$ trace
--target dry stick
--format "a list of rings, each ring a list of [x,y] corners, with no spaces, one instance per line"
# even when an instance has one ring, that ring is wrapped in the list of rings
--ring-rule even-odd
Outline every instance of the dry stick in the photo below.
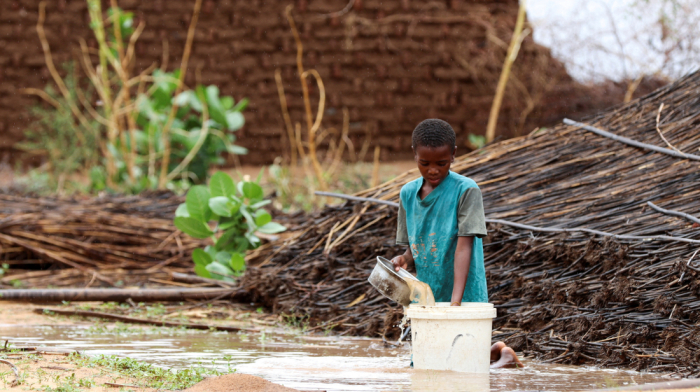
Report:
[[[169,42],[167,39],[163,39],[162,44],[162,56],[161,65],[159,68],[162,72],[166,72],[169,59]]]
[[[492,105],[486,132],[486,138],[488,143],[492,142],[495,137],[495,131],[499,113],[503,97],[510,73],[511,68],[517,56],[523,39],[525,38],[526,34],[522,34],[525,19],[526,9],[526,0],[520,0],[520,7],[518,12],[516,24],[507,53],[502,72],[501,73]]]
[[[686,265],[687,266],[689,266],[692,261],[695,257],[699,250],[696,250],[693,254],[689,259]],[[681,282],[683,279],[685,272],[684,270],[681,274],[681,275],[678,280],[678,282]]]
[[[319,101],[316,119],[310,128],[308,137],[309,151],[309,156],[311,160],[321,189],[326,191],[327,187],[324,177],[323,171],[318,160],[316,150],[316,133],[320,127],[323,116],[325,105],[325,89],[320,74],[314,69],[303,72],[302,76],[305,81],[309,73],[315,77],[319,90]]]
[[[311,129],[312,125],[312,117],[311,108],[309,102],[309,97],[308,86],[304,77],[303,58],[303,46],[294,20],[291,14],[291,10],[295,7],[291,4],[285,8],[285,14],[290,25],[297,48],[297,52],[296,61],[298,73],[302,87],[303,97],[305,105],[305,116],[308,129]]]
[[[355,226],[360,219],[365,213],[369,207],[369,205],[365,205],[363,209],[357,214],[355,216],[350,223],[343,233],[338,236],[334,241],[330,242],[331,234],[329,237],[329,243],[324,250],[324,254],[329,254],[333,248],[345,238],[348,234]]]
[[[339,165],[342,160],[344,149],[347,144],[349,149],[350,147],[347,141],[349,140],[348,136],[349,130],[349,113],[347,107],[343,107],[343,126],[341,134],[338,140],[338,147],[330,167],[327,172],[330,177],[332,177]]]
[[[16,366],[10,362],[6,360],[2,359],[0,359],[0,363],[3,363],[9,366],[14,373],[15,375],[15,380],[11,383],[11,387],[17,386],[19,377],[19,372]]]
[[[125,84],[129,78],[126,74],[125,65],[125,56],[122,39],[120,17],[120,12],[116,0],[110,0],[113,12],[112,17],[112,24],[117,50],[117,59],[113,59],[112,53],[109,53],[112,64],[115,70],[122,81],[122,91],[117,95],[121,96],[124,95],[123,100],[125,105],[130,105],[129,87]],[[135,132],[135,123],[132,116],[127,113],[127,126],[130,133],[130,147],[131,151],[127,150],[127,145],[125,142],[126,135],[123,135],[123,145],[122,147],[125,158],[127,168],[127,172],[131,181],[135,181],[135,173],[134,169],[135,157],[134,155],[136,147]],[[115,121],[119,121],[119,116],[115,112]],[[119,107],[115,105],[112,110],[116,111]]]
[[[679,153],[673,150],[668,149],[640,142],[621,136],[608,132],[590,125],[564,118],[563,122],[568,125],[579,127],[607,138],[639,148],[662,153],[678,158],[682,158],[700,161],[700,156],[691,154]]]
[[[71,316],[92,317],[121,321],[136,324],[142,324],[153,325],[163,327],[182,327],[201,330],[218,330],[231,332],[246,331],[254,331],[258,329],[245,328],[226,326],[222,326],[188,323],[184,323],[143,319],[124,316],[101,312],[86,311],[80,310],[69,310],[45,308],[35,308],[34,311],[39,314],[49,314],[53,313],[61,315]]]
[[[93,26],[92,29],[98,44],[99,67],[100,75],[95,78],[100,81],[97,83],[93,82],[100,93],[102,99],[105,115],[109,122],[107,136],[109,144],[116,147],[117,143],[117,137],[122,136],[122,147],[125,148],[124,138],[121,134],[121,130],[118,116],[113,113],[113,109],[118,107],[121,102],[113,102],[111,95],[111,85],[108,70],[108,56],[111,56],[111,49],[108,45],[105,38],[104,23],[102,16],[101,0],[87,0],[90,20]],[[116,158],[111,152],[105,155],[107,162],[108,174],[107,185],[113,185],[113,179],[116,174]],[[110,151],[106,145],[104,151]],[[125,159],[128,159],[125,153]]]
[[[661,235],[659,236],[642,236],[624,235],[584,228],[563,228],[541,227],[534,226],[498,219],[488,219],[487,217],[486,222],[506,225],[527,230],[542,232],[553,232],[557,233],[570,232],[585,232],[597,235],[612,237],[618,239],[650,241],[656,240],[675,241],[700,244],[700,240],[695,240],[686,238]],[[323,196],[327,196],[362,202],[369,202],[388,205],[398,208],[398,203],[389,201],[370,198],[359,197],[335,193],[325,192],[314,192]]]
[[[667,139],[664,136],[661,130],[659,125],[660,123],[660,116],[664,106],[663,102],[659,107],[656,119],[656,129],[659,135],[666,144],[669,147],[675,151],[681,154],[686,155],[669,143]]]
[[[112,106],[110,94],[110,87],[107,63],[107,55],[110,54],[105,38],[104,25],[102,17],[101,2],[100,0],[87,0],[90,20],[94,25],[93,30],[99,46],[98,56],[99,56],[102,84],[104,91],[104,106],[107,119],[111,115],[110,111]]]
[[[628,103],[632,100],[634,93],[645,76],[644,74],[643,74],[639,76],[639,77],[629,84],[626,92],[624,98],[624,103]]]
[[[70,301],[74,302],[97,301],[113,301],[122,302],[130,298],[136,302],[179,301],[190,299],[208,300],[225,293],[233,296],[236,292],[230,288],[181,288],[147,289],[86,289],[8,289],[0,291],[0,300],[27,301],[42,301],[46,302],[55,301]]]
[[[502,224],[527,230],[542,232],[552,232],[556,233],[571,232],[585,232],[597,235],[606,236],[618,239],[649,241],[659,240],[672,241],[700,244],[700,240],[696,240],[685,238],[662,235],[658,236],[646,236],[623,235],[605,232],[592,229],[582,228],[561,228],[539,227],[523,224],[497,219],[486,219],[486,223],[493,223]]]
[[[378,204],[382,204],[387,205],[398,208],[399,204],[395,202],[373,198],[358,197],[354,196],[336,193],[328,192],[322,192],[318,191],[314,194],[321,196],[325,196],[338,198],[355,201],[362,202],[370,202]]]
[[[87,130],[94,132],[94,130],[87,120],[80,111],[73,101],[71,96],[63,80],[57,71],[54,65],[50,49],[43,26],[45,19],[45,10],[46,2],[42,1],[39,5],[39,16],[36,28],[42,47],[44,53],[45,61],[51,75],[74,115],[85,128]],[[84,142],[84,135],[79,132],[77,136]]]
[[[325,90],[320,76],[316,70],[310,70],[311,74],[316,78],[320,93],[319,102],[319,106],[316,121],[312,121],[311,103],[310,105],[308,86],[306,79],[309,73],[303,69],[303,46],[294,20],[291,14],[293,7],[291,4],[285,9],[285,13],[291,28],[297,48],[296,64],[302,88],[303,98],[305,109],[305,116],[307,124],[308,134],[309,154],[319,185],[322,190],[326,190],[326,185],[323,176],[323,172],[318,161],[316,154],[315,134],[319,127],[323,114],[323,107],[325,104]]]
[[[222,287],[233,287],[233,284],[219,280],[201,277],[196,275],[192,275],[175,272],[171,272],[170,275],[173,280],[178,282],[191,283],[189,284],[203,283],[215,285],[218,285]]]
[[[320,19],[333,18],[341,17],[349,12],[355,4],[356,0],[350,0],[348,4],[341,10],[336,12],[324,14],[319,16]]]
[[[202,108],[202,128],[200,131],[199,138],[193,147],[173,171],[166,176],[166,181],[170,181],[182,172],[197,154],[203,145],[209,132],[209,120],[208,107],[205,101],[205,97],[201,95],[200,99],[203,103]]]
[[[195,0],[195,4],[192,17],[188,31],[186,42],[180,69],[180,74],[178,80],[177,87],[174,96],[179,95],[182,90],[184,83],[184,78],[186,73],[196,26],[201,7],[202,0]],[[163,188],[167,182],[168,168],[170,161],[170,156],[171,148],[169,135],[170,129],[174,121],[175,115],[179,106],[173,102],[167,121],[162,131],[161,138],[164,144],[164,150],[161,165],[158,188]]]
[[[140,386],[139,385],[129,384],[114,383],[108,382],[104,382],[103,385],[111,387],[120,388],[128,387],[129,388],[140,388]]]
[[[379,162],[381,151],[381,147],[379,146],[375,146],[373,164],[372,176],[371,181],[371,186],[372,188],[376,187],[379,183]]]
[[[661,213],[668,215],[680,217],[685,218],[698,224],[700,224],[700,219],[686,213],[680,212],[681,211],[669,210],[660,207],[649,201],[647,204],[648,205],[655,210]]]
[[[297,147],[302,157],[304,156],[303,146],[298,145],[295,141],[294,130],[288,110],[286,98],[279,68],[275,69],[275,79],[278,91],[279,98],[284,120],[288,135],[291,158],[291,168],[297,168]]]
[[[19,90],[21,93],[29,95],[36,95],[59,110],[62,110],[62,108],[58,102],[50,96],[44,91],[36,88],[24,88]]]
[[[136,120],[136,108],[131,106],[131,100],[128,83],[129,79],[128,69],[128,65],[133,55],[136,41],[146,26],[142,21],[132,35],[128,47],[127,54],[124,53],[122,42],[121,27],[119,21],[119,15],[118,6],[116,0],[111,0],[112,7],[116,12],[114,16],[113,24],[117,45],[118,59],[112,59],[113,65],[122,81],[122,89],[119,93],[124,95],[124,107],[131,107],[126,114],[129,136],[130,134],[130,144],[127,156],[127,170],[132,181],[135,181],[135,169],[137,149],[136,136],[136,131],[137,127]],[[126,146],[124,148],[126,152]]]

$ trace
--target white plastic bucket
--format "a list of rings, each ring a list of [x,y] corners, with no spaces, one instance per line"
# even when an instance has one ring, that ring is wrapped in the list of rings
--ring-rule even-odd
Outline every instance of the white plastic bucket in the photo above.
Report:
[[[459,307],[453,307],[448,303],[438,303],[434,306],[424,306],[412,304],[407,308],[407,315],[411,319],[412,339],[412,356],[414,368],[419,369],[447,370],[470,373],[489,373],[492,326],[492,319],[496,317],[496,310],[491,303],[464,303]]]

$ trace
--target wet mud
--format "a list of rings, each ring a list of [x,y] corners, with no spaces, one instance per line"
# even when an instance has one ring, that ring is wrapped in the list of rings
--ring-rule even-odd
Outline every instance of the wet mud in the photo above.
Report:
[[[673,379],[663,374],[549,364],[526,360],[526,369],[500,369],[483,376],[439,371],[419,371],[410,368],[410,345],[406,343],[398,347],[392,347],[377,339],[271,333],[233,333],[185,330],[168,328],[150,328],[119,325],[67,326],[18,326],[0,325],[0,339],[8,339],[17,346],[39,345],[67,349],[78,349],[89,355],[103,354],[124,356],[172,369],[183,369],[196,364],[223,372],[255,375],[273,383],[300,390],[353,391],[460,391],[503,391],[520,390],[565,391],[626,386]]]

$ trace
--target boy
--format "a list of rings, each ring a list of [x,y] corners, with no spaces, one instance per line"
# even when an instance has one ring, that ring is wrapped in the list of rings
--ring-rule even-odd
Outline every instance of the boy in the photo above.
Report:
[[[450,171],[450,166],[454,161],[456,150],[455,132],[447,122],[437,119],[428,119],[420,123],[413,131],[412,146],[421,177],[407,184],[401,189],[397,227],[396,244],[409,246],[405,253],[392,259],[393,268],[416,269],[417,278],[430,286],[436,302],[450,302],[452,306],[461,306],[461,302],[489,302],[485,274],[482,238],[487,236],[481,191],[473,180]],[[492,367],[522,366],[512,349],[499,342],[492,346]]]

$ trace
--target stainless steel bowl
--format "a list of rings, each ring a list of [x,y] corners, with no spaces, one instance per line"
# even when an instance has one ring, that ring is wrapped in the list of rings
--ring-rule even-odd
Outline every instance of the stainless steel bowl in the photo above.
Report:
[[[411,302],[410,298],[411,290],[404,279],[410,279],[418,281],[414,276],[404,269],[400,269],[398,273],[394,270],[393,264],[385,258],[378,256],[376,264],[368,280],[382,295],[399,303],[407,307]]]

